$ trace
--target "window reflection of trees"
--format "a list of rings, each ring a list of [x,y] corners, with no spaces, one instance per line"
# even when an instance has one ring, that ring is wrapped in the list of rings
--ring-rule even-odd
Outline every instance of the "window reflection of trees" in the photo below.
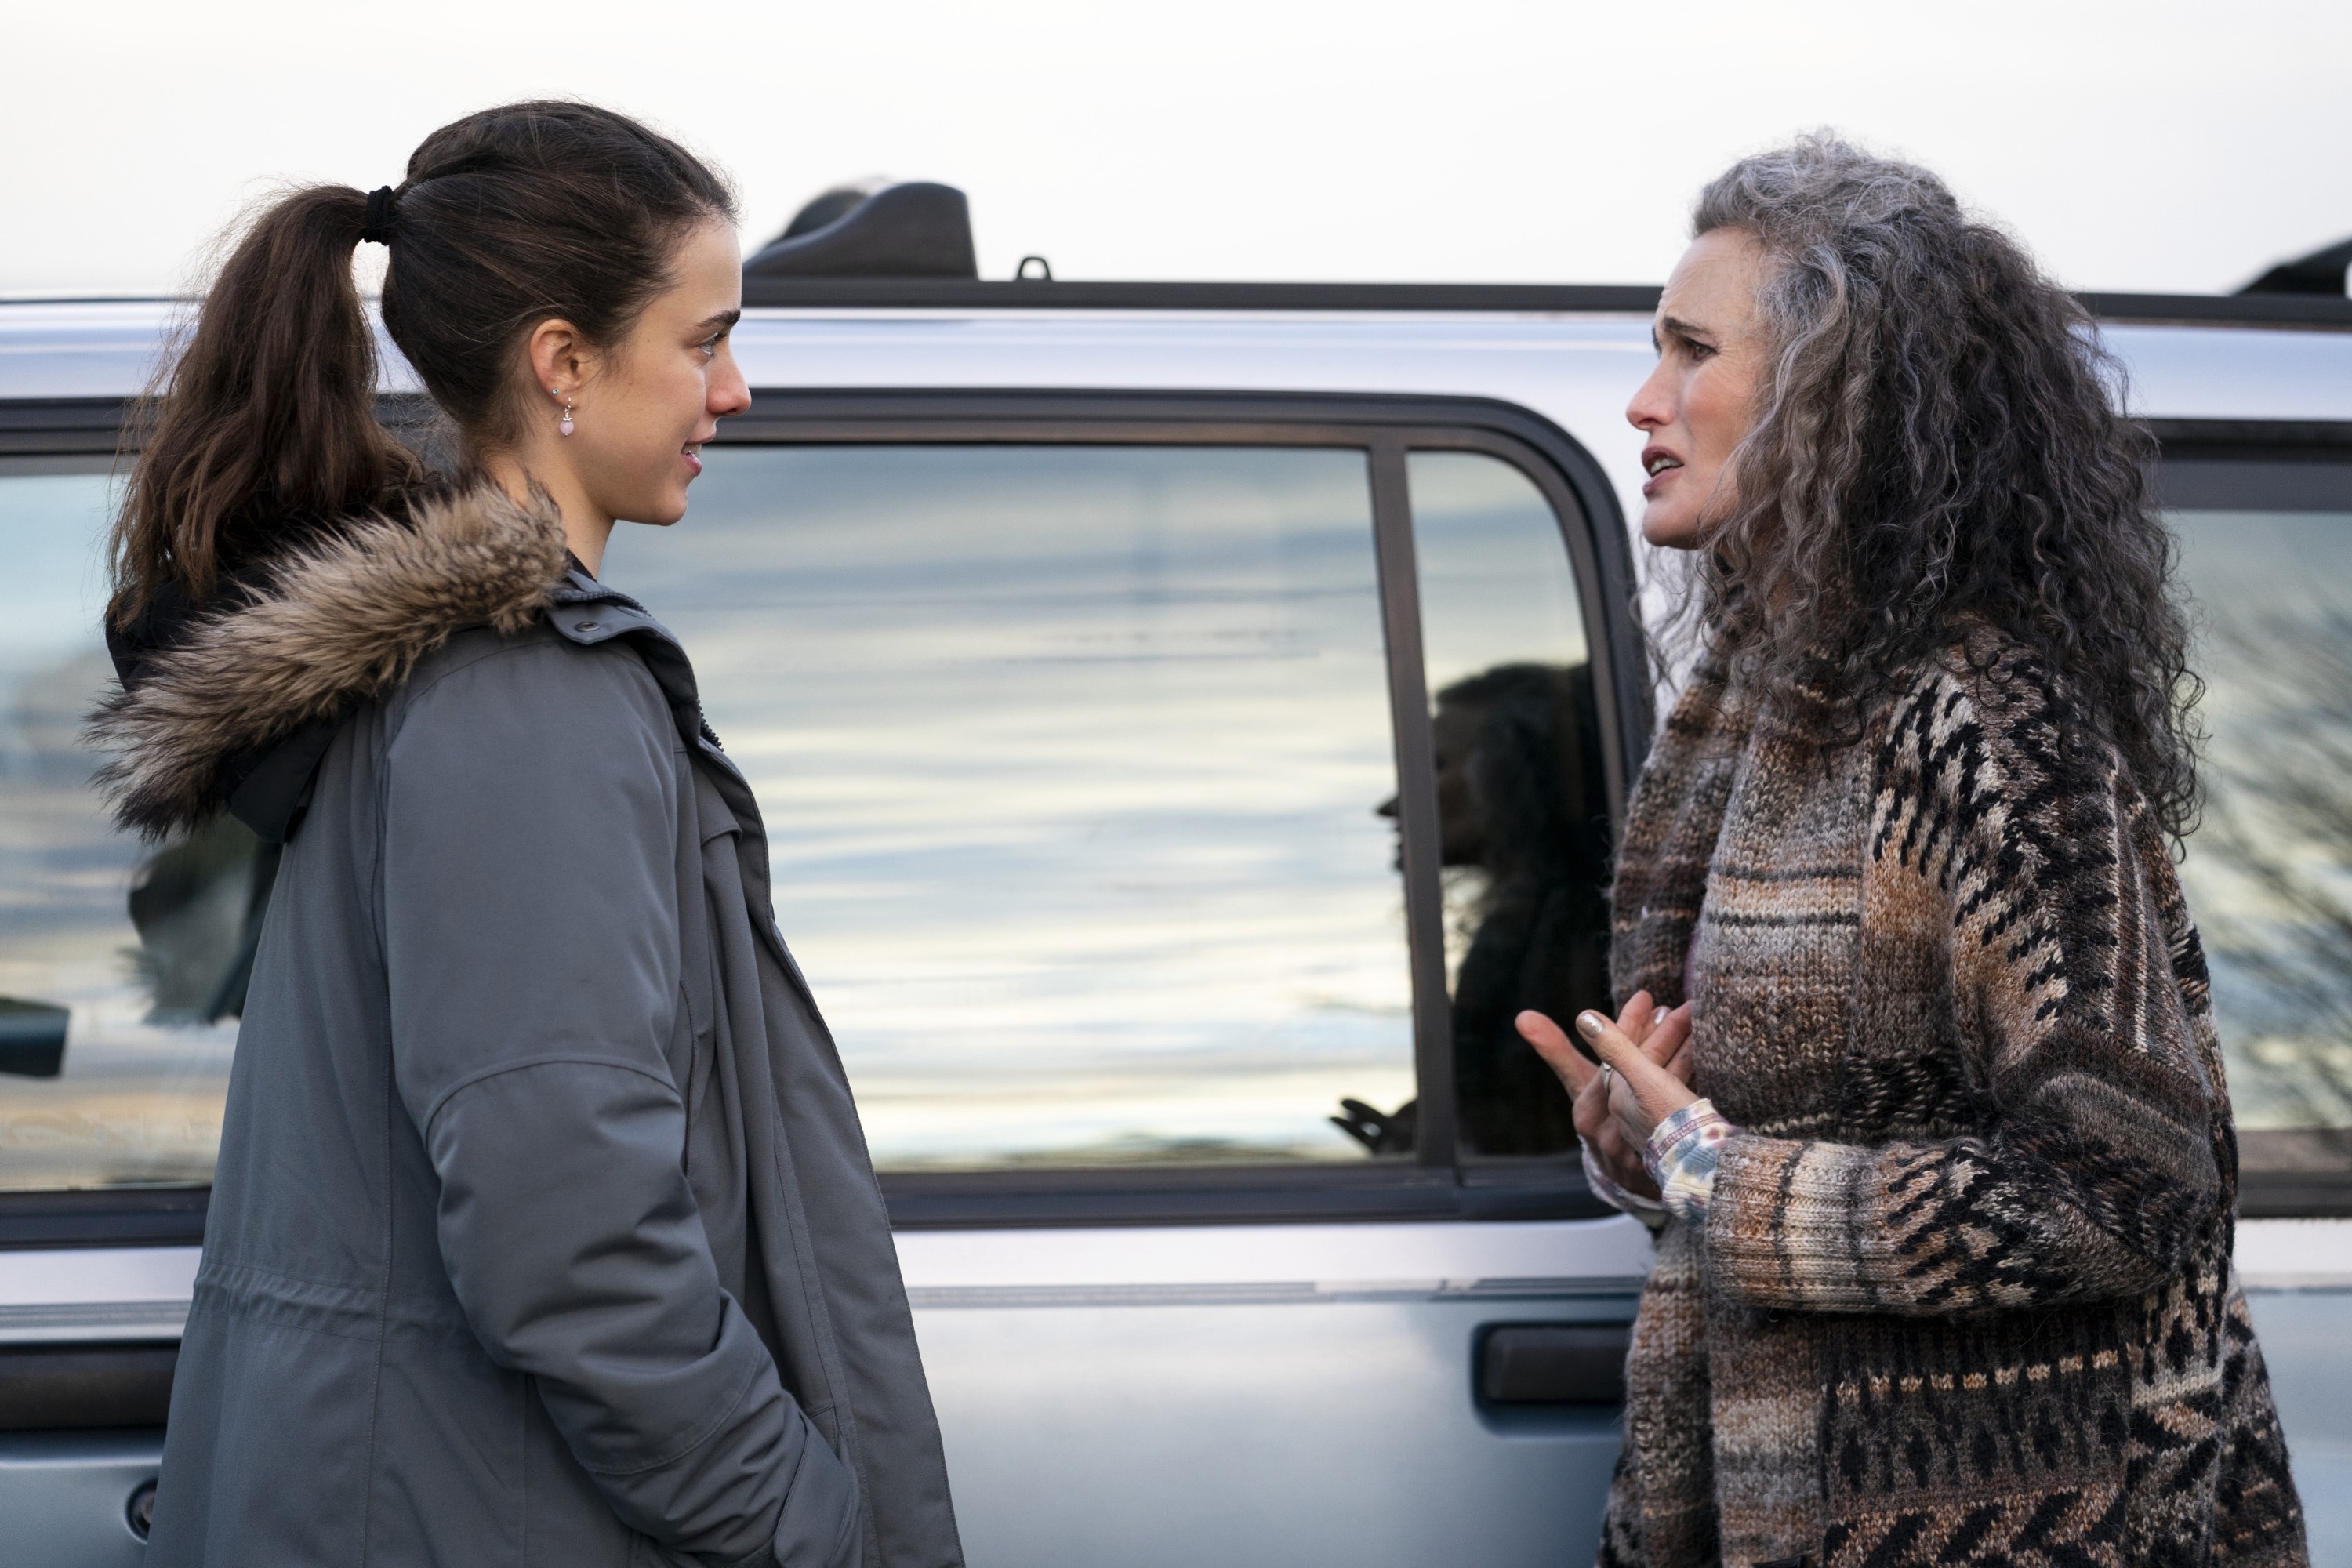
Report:
[[[202,1184],[212,1169],[242,992],[230,979],[254,927],[252,842],[148,847],[112,830],[89,778],[97,759],[82,744],[79,726],[113,676],[100,634],[103,540],[113,498],[105,472],[26,472],[0,464],[0,554],[10,569],[11,618],[0,638],[0,1191]]]
[[[2352,612],[2232,607],[2211,616],[2204,651],[2214,695],[2213,737],[2205,760],[2206,811],[2183,872],[2214,969],[2217,1008],[2237,1081],[2231,1086],[2242,1120],[2268,1125],[2342,1126],[2352,1122]]]
[[[713,447],[688,530],[621,530],[604,563],[606,580],[646,601],[693,654],[706,709],[760,795],[772,837],[780,917],[838,1038],[878,1165],[901,1172],[1359,1160],[1364,1152],[1324,1121],[1344,1093],[1393,1105],[1413,1086],[1410,976],[1399,883],[1370,805],[1393,785],[1393,745],[1368,467],[1347,447],[985,446]]]
[[[20,906],[39,914],[6,932],[13,943],[29,946],[41,934],[73,934],[102,942],[121,931],[120,916],[127,912],[137,942],[118,949],[129,979],[145,999],[145,1023],[206,1026],[239,1015],[278,853],[263,850],[251,832],[226,816],[141,853],[123,902],[89,895],[93,881],[117,876],[129,846],[109,826],[89,783],[94,759],[82,746],[79,727],[111,673],[103,653],[84,653],[22,679],[0,753],[0,773],[8,783],[6,826],[0,833],[12,860],[9,875]],[[16,998],[20,1007],[57,1014],[52,1003]],[[61,1067],[54,1056],[33,1076],[55,1076]],[[60,909],[66,890],[80,895]],[[60,1053],[65,1028],[55,1025]]]

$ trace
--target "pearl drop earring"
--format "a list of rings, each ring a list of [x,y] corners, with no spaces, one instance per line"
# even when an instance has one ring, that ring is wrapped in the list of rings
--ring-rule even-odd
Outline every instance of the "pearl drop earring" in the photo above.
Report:
[[[572,416],[572,405],[570,399],[566,399],[558,428],[561,436],[568,437],[574,432],[574,422]]]

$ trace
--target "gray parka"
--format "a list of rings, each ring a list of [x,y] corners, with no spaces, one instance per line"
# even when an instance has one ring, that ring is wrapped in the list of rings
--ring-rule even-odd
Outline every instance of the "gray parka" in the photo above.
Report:
[[[961,1562],[941,1453],[882,1201],[835,1048],[772,921],[765,837],[751,791],[701,721],[691,669],[679,645],[637,605],[568,567],[559,518],[479,489],[418,510],[411,523],[360,523],[291,563],[257,601],[197,624],[94,718],[122,821],[157,834],[230,807],[285,847],[243,1015],[195,1301],[179,1355],[150,1564],[779,1564],[936,1568]]]

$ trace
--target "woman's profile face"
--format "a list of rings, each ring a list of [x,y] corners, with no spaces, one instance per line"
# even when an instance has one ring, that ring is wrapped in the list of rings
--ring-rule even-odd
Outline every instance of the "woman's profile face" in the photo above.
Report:
[[[743,411],[751,403],[745,380],[732,355],[730,335],[740,310],[740,253],[731,226],[717,220],[698,226],[683,237],[671,264],[673,284],[648,305],[615,352],[600,355],[576,395],[575,434],[557,443],[590,503],[608,517],[659,525],[674,523],[686,514],[688,485],[701,471],[700,447],[715,434],[719,418]]]
[[[1670,275],[1653,321],[1658,363],[1627,406],[1628,420],[1645,434],[1643,535],[1654,546],[1696,549],[1706,528],[1728,515],[1738,500],[1730,458],[1752,424],[1754,398],[1762,375],[1764,350],[1755,328],[1756,297],[1766,274],[1761,248],[1742,230],[1717,229],[1694,241]]]

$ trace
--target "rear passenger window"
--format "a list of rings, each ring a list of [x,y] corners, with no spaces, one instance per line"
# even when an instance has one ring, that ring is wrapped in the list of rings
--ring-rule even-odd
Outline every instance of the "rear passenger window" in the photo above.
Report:
[[[1362,449],[1163,446],[712,447],[688,520],[674,531],[620,530],[603,574],[678,632],[698,666],[709,717],[768,814],[779,918],[836,1033],[877,1164],[894,1170],[1365,1160],[1369,1151],[1332,1121],[1346,1100],[1392,1109],[1414,1094],[1410,974],[1394,829],[1382,809],[1396,785],[1368,463]]]
[[[1569,1097],[1513,1025],[1518,1011],[1535,1007],[1565,1023],[1581,1009],[1609,1005],[1607,891],[1612,835],[1591,660],[1561,520],[1523,470],[1485,453],[1414,451],[1408,470],[1419,580],[1426,684],[1432,705],[1460,1145],[1465,1155],[1559,1154],[1577,1149]]]
[[[112,831],[89,781],[95,760],[78,742],[81,719],[111,681],[100,624],[105,594],[103,547],[114,492],[101,463],[21,461],[0,467],[0,560],[7,563],[8,613],[0,618],[0,1191],[198,1184],[209,1182],[221,1121],[254,902],[253,840],[232,824],[185,841],[148,847]]]
[[[2248,1212],[2294,1212],[2341,1206],[2352,1164],[2352,468],[2343,468],[2345,500],[2315,508],[2315,465],[2286,473],[2294,485],[2196,484],[2197,475],[2168,474],[2176,497],[2221,503],[2182,506],[2172,511],[2186,580],[2201,618],[2194,666],[2208,685],[2199,713],[2210,735],[2201,770],[2207,802],[2181,872],[2212,966],[2214,1001],[2246,1172]],[[2216,481],[2245,465],[2214,466]]]

